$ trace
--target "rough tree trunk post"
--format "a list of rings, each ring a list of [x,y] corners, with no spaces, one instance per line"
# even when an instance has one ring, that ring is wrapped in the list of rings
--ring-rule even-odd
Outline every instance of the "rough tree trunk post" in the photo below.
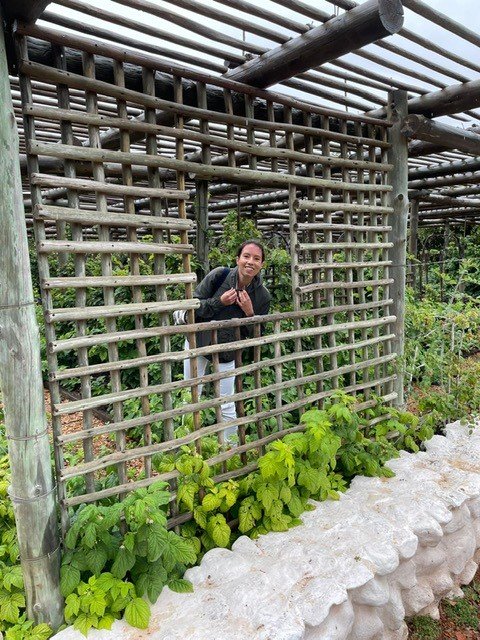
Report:
[[[417,286],[417,265],[418,255],[417,257],[418,249],[418,223],[419,201],[417,197],[411,201],[410,210],[410,225],[409,248],[409,252],[412,256],[411,267],[411,285],[415,292],[416,290]]]
[[[0,26],[0,160],[0,386],[2,390],[5,414],[5,423],[11,467],[11,481],[10,494],[14,505],[21,560],[25,583],[28,616],[38,622],[46,622],[56,629],[63,622],[63,603],[59,589],[60,548],[57,521],[55,488],[52,478],[50,447],[48,438],[41,371],[39,334],[35,313],[22,195],[22,187],[18,157],[18,136],[11,97],[3,31]]]
[[[402,90],[389,92],[388,118],[394,123],[389,134],[391,145],[389,152],[389,162],[394,165],[391,175],[391,182],[393,189],[391,193],[391,204],[393,211],[391,218],[391,241],[393,245],[390,251],[390,257],[392,262],[391,273],[394,282],[391,286],[391,297],[393,301],[392,314],[396,316],[396,320],[392,327],[395,338],[393,342],[393,351],[397,353],[400,362],[395,383],[395,389],[397,396],[395,403],[398,407],[404,405],[404,366],[402,361],[404,353],[405,288],[406,272],[406,253],[408,209],[408,140],[401,131],[402,123],[407,114],[407,93]]]

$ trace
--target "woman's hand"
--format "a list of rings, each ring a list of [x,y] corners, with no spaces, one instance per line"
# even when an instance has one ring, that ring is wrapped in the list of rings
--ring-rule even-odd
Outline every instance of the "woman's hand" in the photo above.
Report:
[[[233,304],[237,302],[237,292],[235,288],[231,288],[223,293],[220,298],[220,300],[224,306],[228,306]]]
[[[246,290],[238,290],[237,303],[240,307],[247,317],[253,317],[254,313],[252,302],[250,297]]]

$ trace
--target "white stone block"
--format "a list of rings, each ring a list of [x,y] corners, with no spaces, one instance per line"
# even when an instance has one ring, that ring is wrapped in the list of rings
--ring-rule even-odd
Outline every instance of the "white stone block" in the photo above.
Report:
[[[242,640],[407,640],[407,628],[403,618],[420,613],[437,616],[440,598],[463,595],[459,585],[470,582],[480,561],[480,424],[471,427],[456,423],[446,428],[446,436],[435,436],[426,446],[426,451],[413,454],[404,452],[388,464],[397,475],[391,479],[357,477],[340,500],[315,503],[316,509],[303,515],[304,524],[284,533],[267,534],[254,541],[242,535],[230,550],[216,549],[206,553],[200,566],[190,569],[185,576],[194,583],[194,594],[177,594],[165,589],[152,609],[151,623],[147,631],[132,630],[123,620],[115,622],[111,631],[91,631],[89,640]],[[56,640],[84,640],[80,633],[69,628],[54,636]]]

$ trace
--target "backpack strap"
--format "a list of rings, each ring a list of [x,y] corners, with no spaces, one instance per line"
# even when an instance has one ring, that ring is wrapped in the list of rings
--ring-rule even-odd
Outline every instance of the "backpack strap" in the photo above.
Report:
[[[222,271],[217,275],[213,283],[212,297],[213,297],[222,285],[226,279],[230,272],[230,268],[228,267],[224,267]]]

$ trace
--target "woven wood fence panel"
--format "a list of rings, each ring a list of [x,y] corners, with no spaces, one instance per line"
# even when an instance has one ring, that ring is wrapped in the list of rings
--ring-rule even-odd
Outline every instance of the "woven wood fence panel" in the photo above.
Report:
[[[296,426],[301,413],[339,388],[366,396],[373,392],[392,400],[393,362],[388,268],[389,166],[386,160],[388,123],[320,109],[291,98],[254,90],[219,78],[168,75],[162,63],[139,66],[138,56],[101,57],[102,49],[77,51],[77,71],[67,70],[63,48],[52,44],[52,65],[29,62],[27,39],[19,40],[22,96],[40,287],[44,312],[59,497],[66,523],[70,506],[122,494],[163,477],[175,489],[175,471],[159,474],[157,461],[191,443],[207,452],[212,437],[222,440],[225,426],[238,426],[239,446],[232,450],[217,449],[210,459],[221,479],[242,475],[254,467],[266,444]],[[194,309],[199,305],[192,295],[197,280],[191,264],[195,241],[203,233],[209,188],[219,184],[257,192],[288,189],[288,217],[284,231],[291,250],[293,311],[274,310],[269,316],[227,322],[238,335],[248,327],[248,337],[237,352],[235,394],[227,399],[219,397],[220,380],[230,374],[218,370],[217,329],[226,323],[208,323],[213,345],[199,348],[195,343]],[[228,400],[236,403],[237,419],[230,424],[221,422],[221,404]],[[195,377],[198,356],[209,355],[212,369],[202,378]],[[188,325],[172,326],[172,311],[187,310]],[[111,68],[111,82],[95,78],[99,64]],[[212,90],[224,100],[222,110],[208,108]],[[194,379],[183,380],[182,362],[190,357]],[[82,415],[83,429],[70,430],[68,417]],[[136,88],[126,87],[126,71],[131,75],[135,64]],[[158,70],[170,90],[158,96]],[[187,209],[196,198],[196,219]],[[172,501],[172,524],[180,520]],[[108,414],[108,420],[97,421],[98,410]],[[62,389],[70,390],[70,400],[62,401]],[[208,386],[200,399],[199,385]],[[186,336],[191,349],[183,350]]]

